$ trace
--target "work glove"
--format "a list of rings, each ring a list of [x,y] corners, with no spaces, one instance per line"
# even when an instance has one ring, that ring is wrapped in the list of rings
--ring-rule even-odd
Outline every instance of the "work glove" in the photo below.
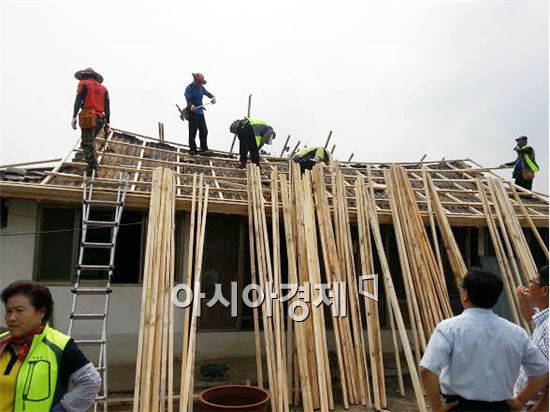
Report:
[[[196,107],[195,105],[191,105],[190,108],[191,111],[194,112],[195,112],[197,108]]]
[[[104,130],[105,136],[106,138],[109,133],[110,131],[110,126],[109,124],[105,124],[104,126]]]
[[[215,96],[213,96],[211,100],[212,105],[213,104],[216,104],[217,101]]]
[[[75,117],[73,117],[71,122],[71,126],[75,131],[77,128],[77,118]]]

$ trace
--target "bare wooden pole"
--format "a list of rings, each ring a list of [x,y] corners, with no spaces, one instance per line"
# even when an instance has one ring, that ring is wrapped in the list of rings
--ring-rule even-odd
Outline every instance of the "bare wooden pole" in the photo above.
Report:
[[[251,179],[252,198],[254,209],[254,218],[256,239],[256,243],[258,247],[258,271],[260,283],[260,287],[264,290],[268,290],[267,283],[272,280],[271,263],[269,248],[269,242],[267,236],[266,219],[260,181],[259,170],[257,166],[249,164],[247,167],[247,172]],[[280,406],[278,402],[278,382],[276,376],[276,362],[273,323],[273,319],[268,316],[268,302],[265,300],[261,307],[263,320],[266,357],[269,385],[272,392],[272,397],[271,401],[273,409],[278,411]]]
[[[324,149],[326,150],[328,147],[332,134],[332,129],[331,132],[330,130],[327,138],[325,142]]]
[[[492,240],[499,269],[509,303],[512,310],[513,319],[516,324],[521,324],[517,309],[518,303],[517,297],[514,290],[512,290],[514,283],[507,257],[500,239],[488,199],[480,179],[476,179],[476,183],[479,191],[479,196],[483,205],[483,210],[486,217],[488,229]]]
[[[289,134],[286,139],[282,149],[279,157],[282,157],[285,152],[289,149],[288,144],[291,135]]]
[[[193,176],[193,186],[189,227],[189,242],[187,251],[188,255],[186,274],[186,284],[192,291],[192,280],[194,257],[194,242],[196,233],[195,228],[197,196],[198,189],[197,184],[197,175],[196,172]],[[184,388],[183,383],[185,380],[185,365],[189,335],[189,318],[191,307],[185,308],[182,341],[182,358],[180,381],[180,400],[184,398]],[[179,412],[187,412],[183,408],[183,403],[180,401]],[[202,187],[202,174],[199,183],[200,187]]]
[[[247,117],[248,118],[250,118],[251,114],[251,107],[252,99],[252,95],[251,93],[248,97]],[[230,148],[229,155],[232,155],[233,153],[234,146],[237,138],[237,134],[236,133],[233,137],[232,143]]]
[[[385,381],[383,363],[383,356],[381,348],[380,329],[377,301],[375,299],[377,292],[371,282],[364,283],[364,290],[369,295],[363,295],[364,299],[367,328],[368,347],[371,367],[374,405],[377,410],[381,410],[385,404]],[[363,275],[369,275],[374,274],[374,266],[372,256],[372,249],[369,226],[365,205],[366,205],[364,197],[365,188],[363,179],[357,179],[356,184],[357,219],[358,221],[359,245],[361,260],[361,266]]]
[[[164,141],[164,124],[162,122],[158,122],[158,124],[159,140],[162,144]]]
[[[256,270],[256,255],[254,237],[254,215],[252,195],[251,179],[247,179],[248,199],[248,223],[249,245],[249,249],[251,273],[251,280],[253,284],[258,284]],[[253,311],[254,334],[255,342],[256,371],[257,375],[257,383],[260,388],[263,388],[263,374],[262,367],[261,344],[258,308],[254,306]],[[256,290],[253,290],[253,299],[256,301],[258,297]]]
[[[427,196],[433,198],[434,204],[434,209],[447,254],[457,287],[458,289],[462,285],[462,281],[467,272],[467,268],[458,245],[455,238],[438,195],[437,191],[430,176],[424,176],[427,187]]]
[[[365,347],[362,322],[360,311],[359,295],[357,289],[357,278],[352,249],[351,231],[346,188],[344,179],[340,169],[337,169],[337,184],[339,187],[339,197],[340,205],[343,252],[345,261],[350,300],[349,299],[352,318],[354,345],[356,360],[358,367],[358,377],[359,393],[361,400],[361,404],[365,405],[370,402],[370,393],[365,393],[365,388],[369,388],[368,375],[368,371],[365,354]]]
[[[549,250],[541,236],[538,230],[534,224],[532,219],[524,203],[519,196],[515,187],[515,185],[508,181],[508,185],[511,191],[523,214],[528,223],[528,224],[532,231],[541,249],[546,256],[548,261],[549,255]]]
[[[424,330],[418,307],[418,304],[415,291],[412,283],[413,281],[407,253],[407,249],[404,243],[403,231],[401,219],[397,210],[397,203],[395,191],[392,184],[387,181],[388,196],[390,200],[390,207],[392,211],[393,222],[399,253],[398,252],[402,272],[407,300],[407,306],[413,334],[413,339],[417,362],[420,363],[421,349],[424,351],[426,347],[426,339],[424,334]]]
[[[302,141],[298,141],[291,152],[290,151],[289,158],[293,158],[292,157],[296,152],[301,142]]]
[[[289,279],[290,283],[298,284],[297,266],[296,262],[297,258],[295,225],[292,214],[297,211],[291,205],[291,197],[285,175],[282,175],[280,180],[284,217]],[[299,372],[300,380],[297,384],[301,383],[301,392],[304,411],[309,412],[313,411],[313,403],[311,389],[309,370],[305,345],[304,326],[302,322],[297,322],[294,326],[296,345],[296,357],[297,359],[296,366]],[[297,298],[290,301],[294,302]],[[288,347],[289,352],[292,348]]]
[[[199,297],[195,296],[193,301],[188,346],[186,356],[184,380],[181,384],[183,388],[182,396],[180,398],[180,410],[187,411],[193,409],[192,402],[194,374],[194,366],[196,342],[196,334],[199,305],[201,301]],[[197,285],[201,282],[203,254],[209,195],[209,187],[207,184],[204,193],[204,198],[201,198],[201,191],[198,196],[200,215],[197,237],[197,245],[195,259],[194,284]]]
[[[418,406],[421,412],[427,412],[427,409],[422,389],[416,368],[416,365],[412,353],[406,329],[404,324],[392,279],[390,274],[389,267],[386,257],[380,232],[380,229],[376,212],[376,208],[373,200],[367,192],[366,194],[367,202],[369,205],[369,214],[371,226],[373,233],[374,239],[380,260],[385,283],[388,285],[388,297],[391,303],[391,307],[395,315],[396,320],[400,336],[408,366]]]
[[[440,270],[442,273],[444,272],[437,234],[435,226],[431,199],[427,180],[428,176],[426,172],[426,168],[425,165],[422,169],[422,175],[424,190],[425,190],[424,194],[426,199],[429,217],[432,239],[433,242],[437,260]],[[437,196],[436,192],[433,196]]]
[[[283,309],[280,299],[276,299],[274,303],[274,316],[273,320],[274,324],[276,355],[278,395],[278,403],[284,411],[288,411],[289,399],[286,368],[286,352],[284,330],[284,316],[282,315]],[[282,296],[281,283],[280,252],[279,219],[279,194],[278,175],[276,167],[271,174],[271,192],[272,236],[273,287],[277,296]]]

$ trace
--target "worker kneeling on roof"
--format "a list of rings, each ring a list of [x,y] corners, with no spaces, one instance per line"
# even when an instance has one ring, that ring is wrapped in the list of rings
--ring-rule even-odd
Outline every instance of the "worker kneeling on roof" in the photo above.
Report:
[[[299,151],[293,156],[292,160],[300,165],[301,171],[310,170],[318,163],[323,162],[328,165],[330,162],[330,154],[325,148],[321,147],[306,147]]]
[[[239,148],[241,168],[245,168],[246,166],[248,153],[250,153],[250,159],[252,163],[259,165],[259,149],[265,144],[271,145],[273,140],[276,136],[276,134],[271,126],[266,122],[261,120],[249,118],[243,118],[245,119],[235,120],[230,126],[230,132],[238,137],[240,144]]]

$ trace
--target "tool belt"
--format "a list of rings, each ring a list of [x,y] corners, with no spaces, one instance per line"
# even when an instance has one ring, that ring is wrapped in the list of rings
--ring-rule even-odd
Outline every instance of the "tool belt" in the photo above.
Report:
[[[521,174],[523,179],[526,180],[533,180],[535,175],[534,171],[529,168],[523,168]]]
[[[96,114],[94,109],[83,109],[79,114],[79,126],[83,129],[92,129],[96,127],[97,123],[97,119]]]

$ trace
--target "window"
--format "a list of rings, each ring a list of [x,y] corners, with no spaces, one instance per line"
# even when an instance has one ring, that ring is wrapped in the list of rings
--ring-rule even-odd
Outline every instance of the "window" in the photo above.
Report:
[[[204,242],[202,269],[201,289],[206,295],[202,302],[200,324],[200,329],[235,329],[237,325],[237,318],[231,318],[231,307],[226,307],[218,303],[211,307],[206,305],[210,299],[214,296],[215,284],[219,283],[224,297],[230,301],[231,291],[231,282],[239,282],[239,239],[241,235],[240,224],[242,218],[237,216],[226,216],[209,214],[206,223],[206,234]]]
[[[44,281],[59,281],[72,282],[79,251],[81,219],[81,207],[72,208],[49,206],[40,207],[39,218],[39,232],[37,244],[35,271],[37,280]],[[118,234],[115,255],[115,268],[112,283],[139,283],[141,278],[143,259],[144,232],[143,213],[125,210],[123,212]],[[83,263],[91,265],[103,265],[108,263],[110,249],[86,249]],[[92,242],[109,242],[111,237],[111,228],[88,228],[87,241]],[[90,220],[113,220],[113,210],[92,210],[90,214]],[[105,272],[83,272],[82,280],[104,279]]]
[[[57,207],[46,206],[39,208],[39,213],[38,230],[40,233],[37,237],[37,245],[35,271],[37,280],[42,281],[58,281],[69,280],[74,269],[76,252],[75,247],[77,243],[79,220],[79,214],[75,208]]]

